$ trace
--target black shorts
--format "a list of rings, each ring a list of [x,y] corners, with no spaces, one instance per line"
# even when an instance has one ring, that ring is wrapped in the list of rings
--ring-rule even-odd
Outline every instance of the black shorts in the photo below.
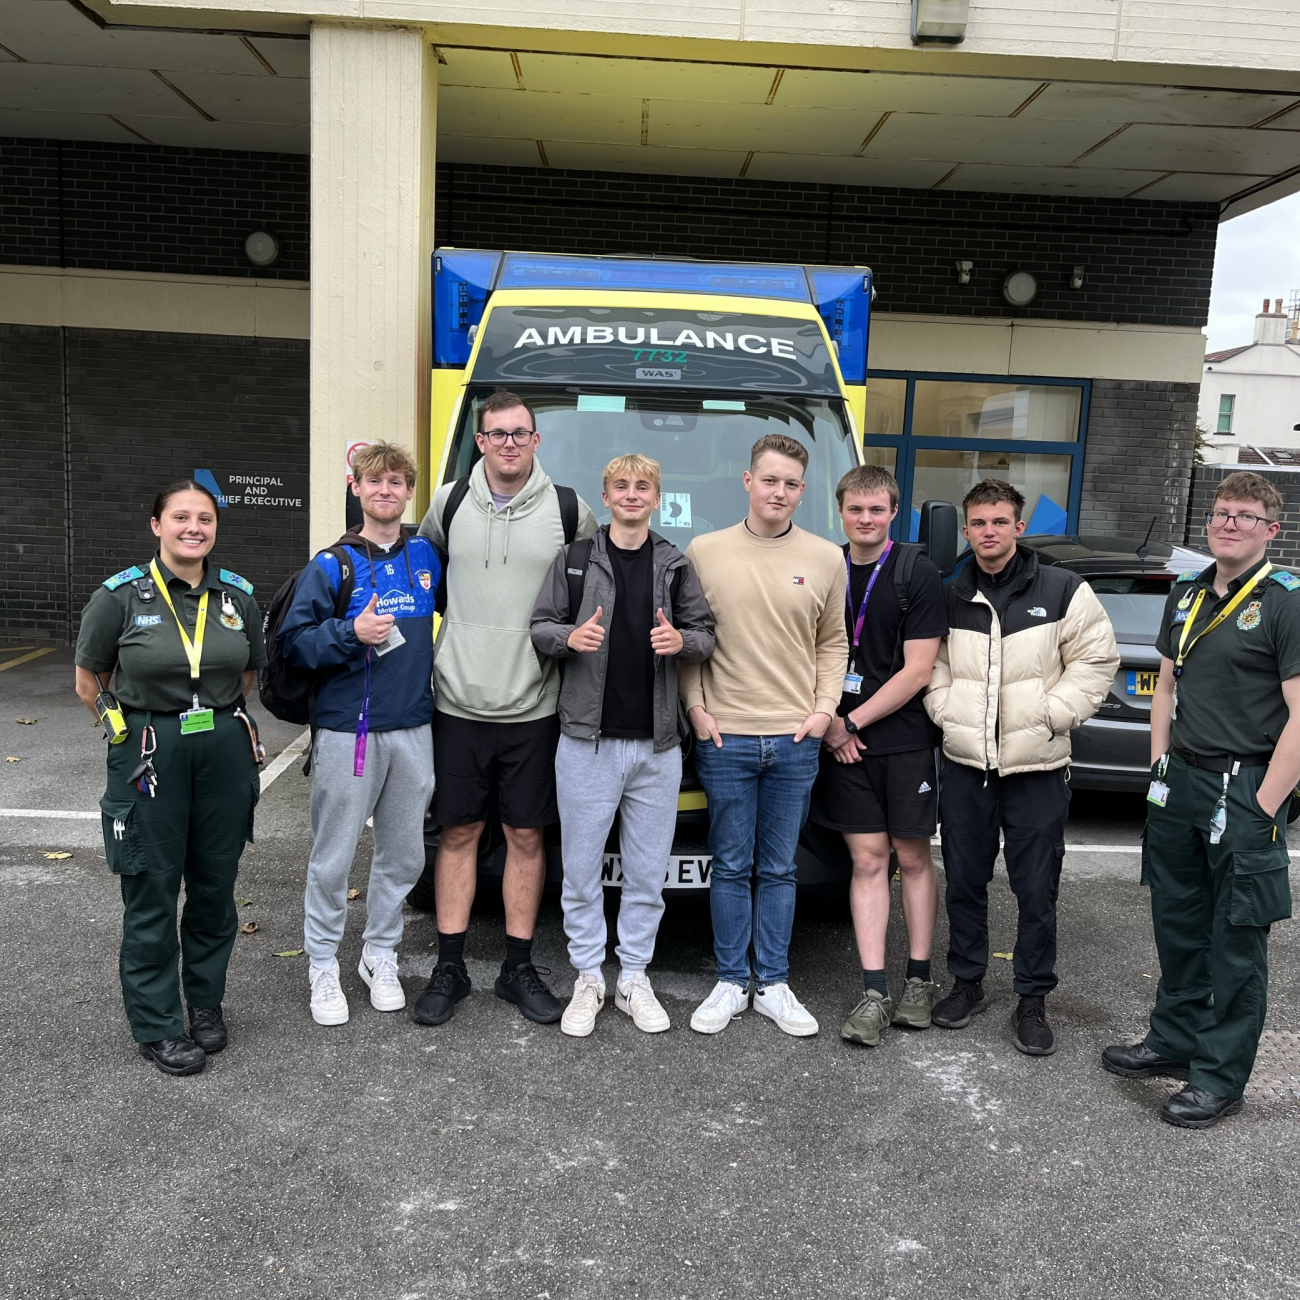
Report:
[[[435,711],[433,725],[436,820],[443,826],[466,825],[487,820],[495,797],[502,823],[519,829],[543,827],[559,821],[555,779],[555,757],[559,734],[558,717],[515,723],[499,723],[461,718]]]
[[[829,750],[822,750],[818,777],[813,791],[809,818],[818,824],[845,833],[887,833],[895,839],[927,839],[934,834],[937,823],[937,770],[935,749],[928,749],[886,754],[865,753],[859,763],[840,764]]]

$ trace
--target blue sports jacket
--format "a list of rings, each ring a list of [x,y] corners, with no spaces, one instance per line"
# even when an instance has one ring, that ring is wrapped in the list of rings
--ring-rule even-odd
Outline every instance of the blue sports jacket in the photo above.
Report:
[[[356,732],[364,695],[366,650],[370,650],[370,730],[375,732],[405,729],[431,723],[433,712],[432,670],[434,601],[442,568],[433,546],[425,537],[404,537],[388,553],[351,534],[345,547],[352,557],[355,577],[352,596],[344,620],[333,617],[340,580],[339,561],[326,551],[316,556],[304,571],[280,628],[279,646],[286,660],[302,668],[326,671],[316,702],[316,725],[331,730]],[[393,615],[406,643],[380,656],[356,639],[353,620],[378,593],[377,613]]]

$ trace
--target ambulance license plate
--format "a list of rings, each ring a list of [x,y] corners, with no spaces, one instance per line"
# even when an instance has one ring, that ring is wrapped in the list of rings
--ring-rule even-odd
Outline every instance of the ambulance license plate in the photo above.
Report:
[[[676,855],[670,856],[666,865],[665,889],[708,889],[711,870],[711,855],[705,854],[697,856]],[[605,853],[602,874],[602,885],[607,888],[622,888],[621,855]]]
[[[1127,677],[1126,693],[1131,696],[1150,696],[1154,694],[1159,675],[1157,671],[1128,671]]]

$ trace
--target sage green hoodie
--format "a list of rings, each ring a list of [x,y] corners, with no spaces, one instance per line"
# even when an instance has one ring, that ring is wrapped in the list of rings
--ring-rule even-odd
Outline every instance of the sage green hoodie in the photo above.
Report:
[[[522,490],[500,510],[494,507],[483,464],[481,459],[470,472],[470,488],[453,518],[449,545],[442,528],[442,513],[453,484],[447,483],[437,491],[419,530],[447,555],[447,606],[434,647],[435,709],[454,716],[492,722],[523,722],[549,717],[556,713],[560,682],[558,662],[535,651],[530,638],[531,615],[539,593],[564,540],[557,496],[551,480],[537,460]],[[579,497],[577,538],[591,537],[598,527],[591,508]]]

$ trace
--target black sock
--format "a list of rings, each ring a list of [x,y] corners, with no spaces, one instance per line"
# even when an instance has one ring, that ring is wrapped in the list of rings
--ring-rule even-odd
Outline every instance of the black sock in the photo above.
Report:
[[[438,964],[449,964],[464,969],[465,965],[463,953],[466,931],[453,934],[444,933],[439,930],[437,935],[438,945]]]
[[[877,970],[863,969],[863,986],[865,991],[876,990],[884,997],[888,997],[888,988],[884,968]]]
[[[927,982],[931,981],[931,963],[930,959],[921,960],[909,958],[907,965],[906,974],[907,979],[917,978]]]
[[[531,950],[532,946],[532,939],[523,939],[514,937],[506,934],[506,953],[505,966],[508,971],[512,971],[525,964],[531,964],[532,960]]]

